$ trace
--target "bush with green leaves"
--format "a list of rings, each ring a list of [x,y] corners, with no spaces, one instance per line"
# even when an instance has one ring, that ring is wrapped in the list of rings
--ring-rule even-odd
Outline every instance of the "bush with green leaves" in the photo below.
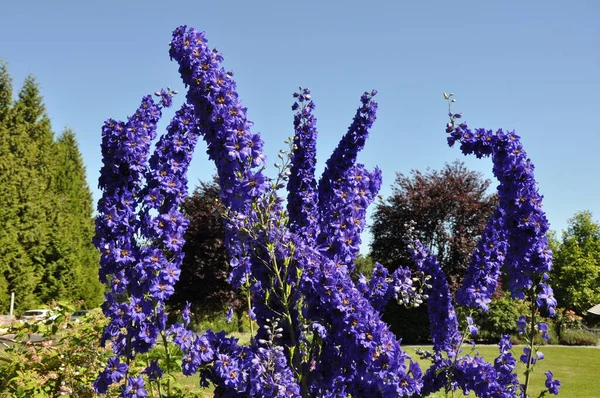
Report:
[[[497,341],[502,334],[515,334],[517,331],[517,325],[516,321],[520,314],[519,308],[523,306],[522,301],[510,299],[507,295],[503,297],[496,299],[491,302],[487,313],[481,313],[477,316],[480,327],[479,333],[482,340]]]
[[[598,336],[593,332],[581,329],[567,329],[561,331],[559,340],[560,344],[567,345],[577,345],[594,346],[598,344]]]
[[[70,315],[73,309],[70,305],[61,304],[53,306],[53,316],[41,321],[17,322],[0,339],[3,348],[0,354],[0,397],[54,397],[68,395],[75,397],[95,397],[92,385],[99,371],[105,364],[110,351],[99,347],[100,336],[107,322],[99,310],[90,312],[85,318],[79,321],[70,321]]]
[[[562,308],[557,310],[556,319],[557,326],[559,327],[559,331],[568,330],[579,330],[583,329],[583,318],[575,313],[575,311]]]
[[[69,319],[74,307],[61,303],[52,305],[52,316],[42,321],[16,322],[7,332],[0,336],[0,398],[41,398],[66,396],[82,398],[97,397],[92,387],[98,375],[105,367],[111,352],[110,346],[100,347],[100,341],[103,329],[109,323],[100,310],[94,310],[84,317],[76,321]],[[130,364],[131,368],[143,370],[152,360],[159,362],[162,368],[166,370],[156,387],[158,396],[168,391],[170,397],[187,398],[201,396],[188,388],[179,386],[177,380],[181,375],[181,353],[177,347],[169,343],[166,349],[158,347],[143,355],[137,356]],[[119,396],[121,386],[115,384],[108,393],[108,396]]]

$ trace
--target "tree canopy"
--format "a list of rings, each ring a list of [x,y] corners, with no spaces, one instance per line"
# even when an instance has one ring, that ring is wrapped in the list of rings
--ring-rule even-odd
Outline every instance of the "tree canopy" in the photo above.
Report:
[[[582,315],[590,308],[600,302],[600,224],[594,220],[591,211],[579,211],[569,221],[567,230],[563,231],[561,239],[552,238],[554,254],[554,268],[552,274],[553,283],[556,297],[560,306],[573,310]]]
[[[456,161],[440,170],[427,169],[424,173],[415,169],[408,175],[397,173],[392,195],[377,204],[373,215],[371,253],[373,259],[393,270],[401,265],[410,266],[412,261],[405,242],[411,223],[415,222],[418,229],[414,232],[417,238],[436,255],[449,278],[450,285],[454,289],[465,273],[469,258],[483,229],[497,202],[496,195],[487,192],[491,182],[475,171],[468,170],[462,162]]]
[[[223,243],[224,239],[223,219],[220,213],[219,198],[219,184],[214,180],[210,182],[202,182],[185,201],[181,209],[190,222],[185,237],[186,242],[183,249],[185,255],[181,269],[180,278],[175,287],[175,294],[169,299],[169,304],[175,307],[182,307],[186,301],[191,304],[193,312],[199,315],[211,315],[222,311],[229,304],[241,311],[245,303],[227,280],[230,271],[229,262],[229,256]]]

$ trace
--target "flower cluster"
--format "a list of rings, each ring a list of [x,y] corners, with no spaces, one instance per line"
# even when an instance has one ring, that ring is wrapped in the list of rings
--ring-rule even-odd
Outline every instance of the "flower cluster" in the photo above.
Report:
[[[318,186],[320,233],[316,243],[323,246],[329,258],[336,259],[351,270],[360,247],[360,234],[365,227],[366,208],[373,201],[380,189],[382,180],[380,169],[376,168],[372,171],[366,170],[364,166],[356,163],[357,154],[364,146],[368,133],[376,118],[377,104],[372,98],[378,93],[374,90],[369,93],[365,92],[361,98],[361,104],[350,127],[328,160]]]
[[[237,215],[252,215],[252,202],[267,191],[268,181],[262,173],[264,158],[262,151],[263,144],[259,134],[251,132],[252,123],[246,118],[246,110],[236,92],[236,83],[232,78],[233,74],[219,66],[223,58],[221,54],[209,48],[203,32],[182,26],[174,31],[170,47],[170,56],[180,64],[179,69],[183,82],[188,86],[187,101],[194,106],[196,118],[203,137],[208,146],[207,153],[216,164],[221,190],[221,198],[231,211],[231,219],[235,219]],[[226,229],[226,243],[232,257],[232,268],[231,281],[234,287],[238,287],[243,283],[250,272],[251,260],[248,253],[249,249],[240,241],[233,224]]]
[[[459,142],[463,154],[473,154],[478,158],[490,156],[492,160],[494,174],[499,181],[498,192],[499,203],[481,238],[476,251],[473,255],[464,284],[456,296],[462,304],[487,310],[487,305],[497,286],[500,268],[504,263],[509,277],[509,288],[514,297],[528,300],[531,313],[527,316],[521,316],[517,324],[520,333],[525,335],[527,345],[521,358],[527,368],[523,394],[526,395],[532,366],[543,357],[534,338],[540,332],[543,339],[548,340],[548,326],[544,323],[536,323],[537,312],[544,308],[550,316],[554,316],[557,304],[550,286],[546,283],[552,266],[552,255],[546,235],[549,225],[541,206],[542,198],[538,191],[533,172],[534,167],[523,148],[519,136],[513,132],[495,131],[480,129],[471,130],[465,122],[457,124],[462,115],[449,112],[450,120],[446,127],[450,147]],[[549,382],[549,392],[558,392],[556,385]],[[450,105],[455,100],[444,94]]]
[[[316,141],[317,135],[316,118],[313,114],[315,106],[308,88],[301,88],[299,92],[293,94],[296,101],[291,108],[296,111],[294,118],[294,128],[295,132],[293,145],[291,174],[287,185],[288,193],[288,205],[289,227],[291,231],[305,236],[308,241],[314,242],[319,233],[317,206],[318,202],[317,192],[317,184],[315,178],[316,152]]]
[[[457,350],[461,342],[461,336],[458,326],[458,321],[454,307],[452,303],[452,298],[446,277],[434,255],[430,254],[428,250],[416,239],[409,247],[414,262],[418,270],[431,277],[429,281],[429,288],[424,291],[428,296],[428,310],[430,322],[430,334],[433,344],[433,348],[437,356],[441,356],[441,352],[445,352],[449,358],[454,358],[457,354]]]
[[[505,254],[507,250],[507,244],[504,231],[504,217],[502,208],[497,207],[488,221],[476,248],[472,255],[463,284],[456,294],[456,300],[458,304],[469,307],[476,307],[480,308],[484,311],[488,311],[488,305],[491,301],[491,296],[496,290],[498,285],[498,281],[505,258]]]
[[[159,105],[149,96],[144,97],[141,106],[126,123],[108,120],[103,129],[102,149],[104,165],[101,171],[100,186],[103,190],[103,198],[99,201],[94,242],[101,252],[100,280],[110,285],[111,289],[106,295],[103,311],[110,321],[103,338],[104,342],[110,341],[115,356],[99,376],[95,386],[98,393],[106,392],[109,385],[126,378],[122,396],[140,396],[145,391],[141,377],[129,377],[127,365],[119,362],[119,356],[129,358],[138,353],[147,352],[155,343],[160,333],[166,330],[165,301],[171,296],[179,276],[182,259],[183,235],[188,223],[179,211],[178,207],[187,194],[186,173],[198,135],[190,106],[185,106],[177,112],[165,134],[158,143],[153,155],[149,158],[150,146],[156,135],[156,127],[163,106],[170,106],[174,92],[162,90],[156,94],[160,99]],[[148,368],[145,373],[159,375],[156,371]]]
[[[515,371],[517,362],[512,353],[512,344],[510,341],[510,335],[502,335],[498,344],[499,348],[500,354],[494,361],[494,367],[496,371],[499,384],[503,386],[507,394],[507,398],[510,397],[519,396],[520,388],[521,388]]]
[[[184,375],[191,375],[200,371],[201,384],[207,387],[209,382],[216,386],[215,395],[226,397],[284,397],[289,398],[300,397],[300,391],[281,347],[275,347],[239,346],[236,338],[226,337],[225,332],[215,333],[209,330],[202,336],[195,335],[186,329],[186,324],[176,324],[171,327],[170,334],[173,338],[173,342],[181,349],[184,354],[182,361],[182,367]]]
[[[549,225],[541,206],[542,198],[537,189],[533,173],[534,167],[523,148],[519,136],[512,132],[506,133],[499,129],[495,134],[491,130],[479,129],[471,130],[466,123],[455,124],[460,115],[450,113],[451,121],[447,127],[449,145],[453,146],[456,142],[460,142],[460,148],[464,154],[473,154],[478,157],[488,156],[492,158],[494,174],[500,183],[498,187],[499,207],[502,211],[502,221],[493,221],[502,223],[507,246],[504,262],[510,278],[510,290],[516,298],[524,298],[524,292],[537,286],[539,293],[538,298],[553,316],[556,304],[551,288],[544,282],[552,265],[552,255],[546,235]],[[479,299],[474,296],[466,300],[475,302]],[[499,239],[492,236],[490,242],[494,244]],[[491,231],[492,227],[486,231],[489,236]],[[481,241],[488,241],[487,237]],[[462,291],[467,293],[468,289]]]
[[[233,80],[218,65],[222,56],[207,48],[203,33],[183,27],[176,29],[171,45],[171,56],[179,62],[183,80],[189,86],[188,101],[194,105],[204,137],[209,146],[209,155],[216,163],[221,184],[223,203],[239,216],[230,218],[230,230],[236,232],[243,230],[252,232],[230,237],[229,250],[236,259],[232,265],[238,266],[244,259],[247,263],[242,275],[234,269],[233,281],[243,281],[251,274],[254,310],[259,326],[274,317],[274,313],[294,314],[295,308],[287,308],[289,300],[267,300],[267,291],[275,291],[279,297],[286,294],[283,284],[294,286],[296,280],[288,270],[291,266],[303,275],[295,292],[304,296],[303,317],[336,332],[320,336],[322,344],[318,351],[318,362],[312,370],[294,366],[295,372],[310,382],[313,393],[354,391],[361,395],[368,391],[378,396],[383,391],[409,393],[418,389],[418,377],[409,377],[409,372],[418,373],[416,363],[406,370],[406,355],[378,314],[354,285],[345,266],[356,254],[359,241],[358,235],[364,226],[365,206],[373,199],[381,183],[380,171],[369,172],[355,162],[357,152],[364,144],[367,132],[374,120],[376,105],[372,100],[373,93],[365,94],[354,122],[329,163],[321,184],[319,199],[319,223],[321,232],[325,225],[339,243],[329,242],[327,247],[334,247],[336,253],[327,256],[312,248],[307,233],[293,234],[279,223],[278,206],[270,207],[257,197],[268,190],[262,181],[253,180],[252,167],[259,166],[253,159],[263,159],[261,152],[231,156],[230,142],[259,142],[248,129],[252,124],[245,120],[235,93]],[[307,89],[296,95],[300,112],[295,124],[296,136],[292,157],[297,175],[290,179],[292,195],[301,196],[315,187],[312,178],[314,167],[312,158],[315,120],[311,113],[313,108]],[[308,225],[304,217],[314,210],[314,203],[309,201],[306,208],[294,214],[292,226],[297,232]],[[283,325],[282,342],[298,341],[297,324]],[[256,212],[265,212],[269,221],[266,228],[258,228]],[[257,341],[259,346],[266,336],[259,331]],[[243,253],[250,245],[254,248],[251,255]],[[333,218],[333,207],[340,214]],[[255,190],[237,189],[252,186]],[[312,355],[306,349],[301,355]],[[293,265],[285,259],[294,258]]]
[[[512,398],[522,395],[522,390],[515,372],[516,361],[511,352],[510,335],[503,335],[499,344],[500,355],[495,359],[493,365],[487,362],[478,354],[474,356],[470,355],[459,356],[452,358],[437,357],[424,376],[424,395],[433,393],[446,387],[447,391],[461,389],[465,395],[469,395],[472,390],[477,397]]]
[[[301,286],[306,302],[306,316],[324,327],[314,327],[313,339],[324,341],[319,352],[311,353],[310,362],[314,364],[314,369],[309,376],[309,381],[315,381],[311,386],[312,396],[396,396],[412,395],[419,392],[421,387],[420,379],[421,373],[419,366],[408,357],[387,325],[381,321],[379,314],[353,283],[346,268],[330,259],[321,252],[304,246],[298,252],[298,261],[304,261],[304,277]],[[410,361],[409,367],[405,364]]]
[[[357,284],[350,277],[365,224],[366,210],[381,188],[381,170],[369,170],[356,161],[377,115],[376,91],[364,93],[352,124],[332,154],[317,185],[315,177],[317,128],[310,90],[302,87],[294,95],[294,137],[286,160],[282,150],[279,176],[272,180],[263,175],[265,160],[261,136],[251,131],[252,125],[237,94],[233,74],[221,67],[222,55],[208,46],[204,33],[182,25],[173,32],[169,56],[177,61],[182,79],[188,88],[186,100],[149,156],[162,108],[171,106],[173,93],[170,89],[157,91],[158,103],[146,96],[137,112],[125,122],[107,121],[103,129],[103,166],[99,186],[105,191],[99,204],[95,243],[102,253],[100,278],[110,286],[103,309],[111,321],[103,336],[115,352],[96,382],[96,391],[104,394],[112,383],[122,383],[122,397],[147,397],[144,380],[155,381],[164,375],[157,361],[151,361],[141,374],[133,375],[127,363],[138,353],[147,352],[160,336],[178,346],[183,354],[181,365],[184,375],[200,374],[200,385],[214,384],[216,396],[235,397],[367,396],[372,397],[420,396],[444,388],[485,397],[510,397],[522,392],[514,372],[516,362],[507,335],[500,340],[500,355],[492,365],[478,355],[461,356],[463,343],[478,330],[469,316],[466,330],[461,332],[446,278],[434,256],[417,240],[409,246],[425,291],[418,293],[408,268],[399,267],[393,274],[378,263],[370,280],[361,275]],[[513,293],[520,298],[529,293],[534,309],[544,306],[552,312],[555,305],[551,289],[544,282],[552,260],[544,235],[548,227],[532,172],[533,168],[515,133],[471,131],[465,123],[455,126],[458,115],[451,115],[449,144],[459,141],[463,152],[492,157],[501,200],[472,257],[465,284],[456,296],[461,304],[487,309],[503,263],[507,263]],[[167,328],[165,301],[172,295],[181,270],[183,238],[188,223],[178,208],[187,194],[186,172],[199,135],[205,140],[209,157],[215,162],[221,189],[220,198],[226,211],[224,222],[232,269],[230,281],[234,287],[248,288],[249,316],[259,326],[249,345],[240,345],[236,339],[211,331],[198,335],[189,332],[189,305],[182,311],[183,321]],[[418,364],[410,359],[381,317],[381,310],[392,297],[405,304],[418,303],[427,298],[434,350],[432,367],[423,375]],[[527,324],[527,316],[519,321],[519,328],[530,334],[535,330],[547,338],[547,324],[535,322],[535,311]],[[530,347],[522,354],[528,366],[544,357]],[[557,394],[560,384],[548,371],[546,385],[549,392]],[[288,185],[287,206],[276,191]]]
[[[361,293],[366,297],[374,309],[381,312],[393,296],[399,303],[406,305],[413,303],[421,303],[422,299],[413,286],[410,269],[403,267],[399,267],[390,275],[388,269],[379,263],[376,263],[374,268],[372,277],[369,280],[361,274],[357,283],[357,287]]]

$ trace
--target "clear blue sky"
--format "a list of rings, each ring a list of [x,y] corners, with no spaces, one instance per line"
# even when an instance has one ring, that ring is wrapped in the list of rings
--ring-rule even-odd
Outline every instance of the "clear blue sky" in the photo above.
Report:
[[[447,148],[444,128],[447,110],[441,92],[454,92],[458,99],[455,110],[461,112],[472,127],[516,129],[535,165],[540,192],[545,195],[544,206],[553,229],[561,231],[575,212],[587,208],[600,218],[600,112],[600,2],[594,1],[318,1],[92,1],[4,1],[0,29],[0,57],[6,60],[17,90],[28,73],[37,76],[56,134],[68,126],[76,132],[96,200],[100,194],[97,189],[102,121],[110,117],[123,119],[134,111],[142,96],[167,86],[183,91],[175,63],[168,59],[168,45],[172,30],[183,23],[207,32],[209,43],[224,52],[226,68],[235,72],[239,93],[257,130],[263,135],[267,155],[272,163],[285,138],[292,134],[292,93],[299,84],[312,89],[319,126],[318,155],[322,166],[351,121],[363,90],[378,89],[379,116],[360,161],[371,167],[378,165],[384,172],[383,196],[389,196],[396,172],[408,173],[412,169],[438,168],[462,156],[457,148]],[[214,171],[200,144],[190,171],[190,183],[208,179]],[[490,161],[464,158],[468,166],[492,178]]]

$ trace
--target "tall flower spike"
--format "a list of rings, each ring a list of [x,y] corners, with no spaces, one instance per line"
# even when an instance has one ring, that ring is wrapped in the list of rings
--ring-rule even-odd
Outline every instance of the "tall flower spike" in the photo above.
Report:
[[[496,290],[502,266],[504,262],[507,245],[504,230],[505,232],[503,210],[498,206],[489,220],[474,252],[472,255],[463,284],[456,293],[456,297],[457,303],[464,306],[481,308],[484,312],[488,310],[488,305],[491,301],[491,297]]]
[[[219,66],[224,57],[215,50],[209,49],[204,33],[182,25],[174,31],[170,47],[170,56],[179,63],[179,69],[183,82],[188,86],[187,101],[194,106],[200,129],[208,147],[207,152],[216,165],[221,189],[220,195],[223,202],[232,212],[231,219],[235,218],[237,214],[252,214],[251,205],[254,199],[266,192],[269,181],[261,174],[264,165],[263,144],[258,134],[249,131],[253,124],[246,118],[246,110],[236,92],[236,85],[231,74]],[[232,257],[232,273],[230,279],[234,287],[239,287],[245,280],[250,271],[247,259],[247,250],[235,232],[235,226],[226,226],[226,243]]]
[[[550,271],[552,264],[552,255],[546,235],[549,225],[541,206],[542,198],[537,189],[537,185],[533,173],[534,167],[524,150],[519,136],[512,132],[506,133],[499,129],[495,134],[491,130],[479,129],[471,131],[466,123],[455,126],[453,116],[447,128],[449,135],[448,142],[451,147],[458,141],[463,154],[474,154],[478,157],[488,156],[492,158],[494,174],[500,183],[498,187],[499,206],[504,212],[503,222],[508,246],[505,261],[510,279],[510,290],[516,298],[523,298],[525,290],[535,287],[546,273]],[[552,295],[546,295],[546,284],[540,284],[539,289],[542,293],[539,298],[552,314],[555,304]]]
[[[229,210],[228,218],[225,223],[226,245],[232,257],[230,281],[235,288],[250,280],[256,318],[260,326],[290,303],[270,291],[283,288],[282,283],[289,283],[285,275],[293,277],[297,273],[279,269],[293,248],[289,245],[289,231],[284,228],[280,200],[273,192],[269,180],[263,176],[264,156],[262,152],[262,141],[259,135],[251,132],[252,123],[246,119],[246,111],[238,97],[232,75],[219,66],[223,58],[217,51],[208,48],[204,34],[194,29],[181,26],[174,31],[169,55],[180,64],[179,70],[184,83],[188,86],[187,101],[194,106],[199,127],[204,139],[207,143],[209,156],[215,163],[219,177],[220,195],[224,204]],[[263,340],[264,329],[260,327],[256,341]],[[289,302],[296,303],[295,293],[291,292]],[[273,272],[284,274],[283,278],[275,278]],[[282,344],[290,336],[284,333]],[[296,327],[288,325],[287,332]],[[259,226],[261,220],[267,220]]]
[[[414,261],[418,270],[431,277],[430,281],[431,287],[424,291],[429,297],[428,304],[428,308],[430,323],[430,334],[433,344],[433,349],[439,356],[443,350],[449,358],[453,358],[458,354],[456,350],[460,343],[461,339],[460,333],[458,329],[458,323],[446,277],[442,271],[438,262],[434,255],[430,253],[417,239],[411,245],[410,250]]]
[[[291,231],[304,235],[307,239],[314,242],[319,232],[317,206],[318,201],[317,190],[317,184],[315,178],[316,152],[316,140],[317,136],[316,119],[313,113],[315,107],[308,88],[303,88],[294,94],[296,101],[292,107],[296,112],[294,116],[294,128],[295,132],[291,162],[292,167],[287,187],[288,191],[288,203],[289,227]]]
[[[110,341],[117,362],[119,356],[148,351],[152,344],[145,338],[153,332],[142,335],[146,317],[151,311],[145,302],[137,300],[131,293],[138,288],[137,267],[142,249],[136,237],[140,227],[140,222],[137,216],[140,194],[143,188],[145,171],[147,167],[150,143],[156,135],[156,126],[161,115],[161,107],[154,102],[150,96],[145,96],[140,106],[126,123],[108,120],[103,127],[102,152],[104,165],[101,170],[99,186],[104,192],[98,204],[98,215],[96,219],[96,232],[94,243],[101,253],[99,276],[101,281],[110,283],[111,292],[105,294],[106,299],[102,307],[104,313],[110,320],[103,334],[103,343]],[[108,368],[100,374],[95,386],[98,392],[104,392],[114,380],[114,372]],[[139,307],[141,311],[131,310]]]
[[[373,172],[369,172],[360,164],[356,164],[356,158],[358,153],[364,146],[365,141],[376,117],[377,103],[372,100],[377,91],[369,93],[364,93],[361,99],[362,106],[358,109],[352,124],[327,162],[326,167],[319,182],[319,217],[320,232],[317,243],[322,246],[330,258],[336,258],[351,270],[355,259],[360,247],[360,235],[365,225],[366,209],[376,196],[381,186],[381,171],[376,168]]]

